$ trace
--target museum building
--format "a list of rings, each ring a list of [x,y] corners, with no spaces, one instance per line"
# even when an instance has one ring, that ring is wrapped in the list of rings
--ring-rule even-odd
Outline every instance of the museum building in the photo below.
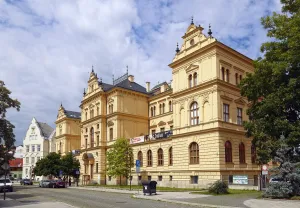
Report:
[[[80,149],[81,153],[79,157],[81,165],[80,173],[83,183],[89,183],[93,181],[102,184],[120,184],[119,179],[106,175],[106,153],[117,138],[123,137],[129,139],[134,151],[134,160],[140,160],[140,173],[135,173],[135,168],[132,169],[131,184],[138,184],[144,176],[149,180],[156,180],[160,186],[192,188],[205,187],[217,180],[222,180],[233,186],[253,188],[257,186],[260,169],[256,162],[256,150],[251,143],[251,139],[246,137],[242,122],[248,119],[246,113],[248,103],[246,99],[241,96],[238,85],[243,77],[254,70],[253,63],[251,59],[218,41],[213,36],[209,26],[208,35],[203,34],[203,27],[195,25],[192,21],[184,35],[181,47],[177,47],[174,59],[169,65],[173,77],[171,83],[164,82],[151,88],[148,81],[144,87],[134,81],[134,75],[129,75],[128,71],[110,84],[104,83],[92,69],[88,82],[88,87],[84,92],[80,107],[81,111],[81,127]]]

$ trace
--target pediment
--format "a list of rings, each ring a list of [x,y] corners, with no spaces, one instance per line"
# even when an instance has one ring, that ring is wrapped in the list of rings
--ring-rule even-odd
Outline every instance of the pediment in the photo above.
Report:
[[[161,126],[166,125],[166,122],[162,121],[161,120],[158,124],[158,126]]]
[[[113,103],[114,101],[111,97],[108,101],[108,103]]]
[[[232,101],[234,99],[226,95],[220,95],[221,98],[228,101]]]
[[[247,102],[241,97],[233,101],[236,103],[243,105],[247,105]]]
[[[197,65],[191,64],[190,66],[186,68],[186,71],[187,73],[197,69],[199,69],[199,65]]]

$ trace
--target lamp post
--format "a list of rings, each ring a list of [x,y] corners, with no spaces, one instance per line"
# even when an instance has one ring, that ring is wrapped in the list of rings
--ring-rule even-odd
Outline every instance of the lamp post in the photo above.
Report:
[[[4,149],[4,164],[1,166],[4,170],[5,179],[4,180],[4,187],[3,191],[4,193],[3,200],[7,199],[6,198],[6,182],[7,170],[9,170],[10,166],[9,166],[7,157],[11,154],[12,156],[15,151],[15,147],[12,147],[11,150],[7,150],[5,151]]]

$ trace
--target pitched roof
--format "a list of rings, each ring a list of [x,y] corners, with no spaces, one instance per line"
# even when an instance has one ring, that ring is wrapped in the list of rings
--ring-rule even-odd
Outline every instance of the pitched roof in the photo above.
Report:
[[[158,84],[151,89],[151,91],[154,91],[160,88],[162,85],[167,84],[168,86],[168,83],[167,82],[163,82],[159,84]]]
[[[66,110],[64,111],[67,117],[70,118],[80,119],[81,117],[81,113],[79,112],[72,111]]]
[[[41,130],[42,136],[47,137],[45,138],[49,138],[49,137],[53,131],[54,129],[52,127],[45,123],[39,122],[37,122],[38,125]]]
[[[10,167],[23,167],[23,159],[21,158],[16,158],[12,160],[9,160],[9,163]]]
[[[114,85],[112,85],[105,83],[99,83],[99,85],[103,84],[102,85],[104,92],[108,91],[114,88],[114,87],[118,87],[134,91],[146,94],[148,94],[145,87],[144,87],[140,85],[135,82],[131,82],[127,79],[124,80]]]

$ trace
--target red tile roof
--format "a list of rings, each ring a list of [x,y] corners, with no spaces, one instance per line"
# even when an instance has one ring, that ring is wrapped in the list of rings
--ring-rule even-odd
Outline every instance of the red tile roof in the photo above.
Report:
[[[23,159],[21,158],[15,158],[17,159],[10,160],[9,163],[10,167],[23,167]]]

